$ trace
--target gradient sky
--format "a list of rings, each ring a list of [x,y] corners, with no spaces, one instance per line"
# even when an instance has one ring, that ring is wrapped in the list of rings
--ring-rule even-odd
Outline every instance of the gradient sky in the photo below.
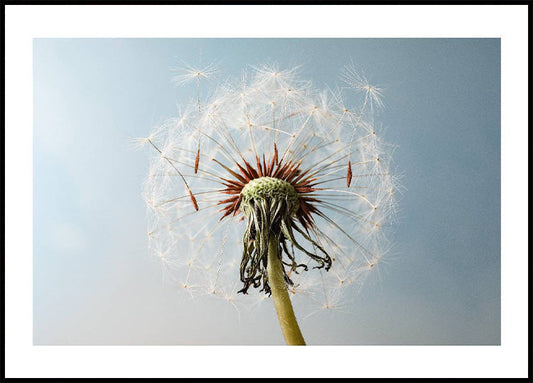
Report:
[[[171,68],[186,63],[196,66],[217,62],[222,76],[238,76],[247,65],[278,63],[281,68],[302,65],[302,76],[320,87],[337,85],[340,68],[351,61],[364,70],[370,81],[384,88],[385,109],[379,117],[387,142],[397,145],[393,164],[402,177],[403,192],[393,243],[393,253],[384,267],[365,285],[352,312],[318,313],[300,322],[308,344],[500,344],[500,39],[35,39],[34,46],[34,344],[282,344],[283,340],[272,305],[264,304],[253,310],[237,312],[225,304],[181,299],[174,286],[163,283],[159,265],[147,252],[145,205],[140,194],[149,167],[145,152],[131,150],[130,139],[145,136],[160,122],[176,115],[176,106],[194,96],[193,87],[178,88],[171,83]]]

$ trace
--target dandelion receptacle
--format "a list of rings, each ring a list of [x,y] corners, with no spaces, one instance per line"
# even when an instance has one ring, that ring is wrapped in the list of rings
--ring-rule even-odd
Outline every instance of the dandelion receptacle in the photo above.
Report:
[[[200,71],[189,67],[175,78],[177,83],[196,82],[196,94],[190,104],[181,108],[178,116],[167,120],[141,141],[152,151],[150,168],[144,191],[149,213],[148,237],[151,249],[160,259],[166,275],[192,296],[222,298],[234,305],[251,305],[254,300],[273,300],[286,344],[305,344],[293,308],[293,300],[307,300],[320,309],[334,309],[342,307],[348,286],[361,286],[369,272],[376,269],[388,249],[387,232],[395,212],[396,178],[390,173],[391,147],[383,141],[374,117],[382,105],[380,88],[371,85],[349,65],[340,72],[344,86],[334,89],[321,90],[301,78],[298,68],[280,70],[275,65],[249,69],[239,81],[213,81],[216,71],[212,66]],[[201,97],[201,84],[209,85],[211,96],[204,101]]]

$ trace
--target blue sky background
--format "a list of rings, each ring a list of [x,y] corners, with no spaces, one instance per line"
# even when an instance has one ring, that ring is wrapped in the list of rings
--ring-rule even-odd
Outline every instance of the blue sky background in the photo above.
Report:
[[[400,219],[395,229],[393,256],[359,294],[353,313],[320,313],[300,322],[308,344],[500,344],[500,39],[35,39],[34,48],[34,344],[283,344],[283,340],[272,305],[264,304],[253,311],[237,312],[225,304],[180,299],[173,285],[163,284],[158,263],[149,256],[147,248],[145,207],[140,192],[149,166],[145,152],[131,150],[130,139],[146,136],[155,125],[176,114],[176,106],[194,96],[194,85],[180,89],[172,85],[170,68],[186,63],[196,66],[217,62],[222,78],[239,75],[245,66],[276,62],[281,68],[302,65],[302,76],[320,87],[336,85],[341,67],[353,60],[372,82],[384,88],[385,108],[378,119],[385,129],[385,140],[398,146],[393,157],[405,190],[400,202]]]

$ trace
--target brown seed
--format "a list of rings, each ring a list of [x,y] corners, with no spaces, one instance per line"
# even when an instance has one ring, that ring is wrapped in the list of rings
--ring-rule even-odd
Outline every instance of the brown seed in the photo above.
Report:
[[[262,177],[263,175],[262,168],[260,160],[260,158],[256,155],[257,170],[259,177]]]
[[[272,158],[268,167],[266,170],[266,176],[271,176],[272,174],[273,169],[275,164],[275,157],[272,157]]]
[[[348,163],[347,178],[347,187],[351,187],[350,186],[352,179],[352,173],[351,162],[350,159]]]
[[[246,162],[244,163],[247,165],[248,169],[244,169],[240,164],[236,163],[237,166],[242,175],[244,176],[245,180],[246,183],[250,181],[251,179],[256,178],[253,173],[254,171],[252,167]]]
[[[237,199],[232,207],[233,211],[233,216],[237,215],[236,214],[239,210],[240,205],[242,197],[242,196],[243,195],[239,194]]]
[[[198,170],[200,155],[200,146],[198,146],[197,152],[195,160],[194,169],[194,173],[196,174]]]
[[[238,196],[236,195],[229,198],[225,200],[220,201],[216,204],[218,205],[228,203],[233,203],[238,200],[240,200],[240,193]]]
[[[248,181],[240,175],[235,172],[217,160],[215,159],[212,160],[214,161],[221,166],[241,182],[241,183],[246,184]]]
[[[196,199],[193,194],[191,190],[190,189],[188,190],[190,197],[191,201],[196,211],[200,210],[199,209]]]

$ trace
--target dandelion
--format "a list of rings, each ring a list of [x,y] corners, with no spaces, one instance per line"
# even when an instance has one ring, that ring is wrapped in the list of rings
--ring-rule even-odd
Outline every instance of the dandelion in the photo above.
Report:
[[[388,248],[386,231],[395,209],[396,180],[389,170],[391,149],[382,139],[374,122],[375,106],[382,106],[382,90],[372,86],[350,66],[343,69],[342,78],[347,86],[334,90],[321,91],[300,77],[298,68],[281,70],[274,66],[264,66],[245,73],[240,81],[219,84],[207,101],[201,101],[199,81],[210,76],[214,69],[196,70],[190,67],[175,81],[197,80],[196,99],[175,118],[168,120],[140,142],[151,148],[152,155],[149,174],[144,191],[149,213],[148,243],[177,283],[190,295],[219,297],[236,306],[252,294],[272,297],[287,344],[305,344],[291,303],[301,299],[316,302],[321,309],[341,308],[343,292],[351,285],[360,285],[368,273],[376,269]]]

